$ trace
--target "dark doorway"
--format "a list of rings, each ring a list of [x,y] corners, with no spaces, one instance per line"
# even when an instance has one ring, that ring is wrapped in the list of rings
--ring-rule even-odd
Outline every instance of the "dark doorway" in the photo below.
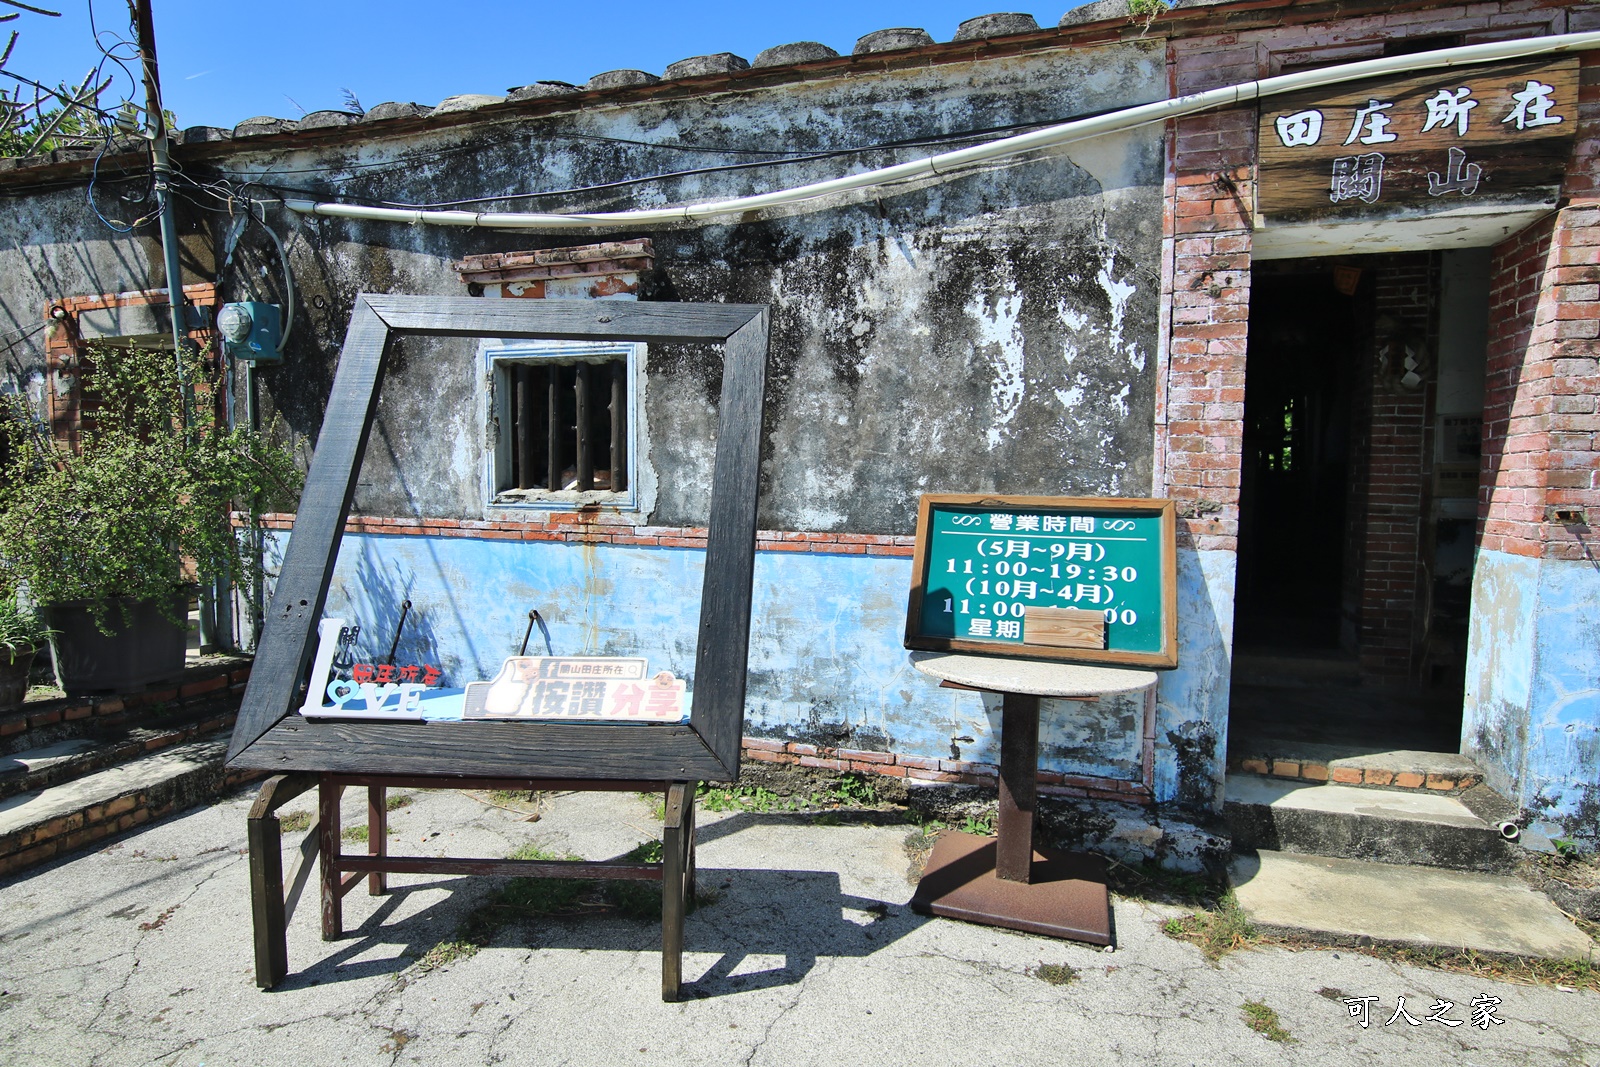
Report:
[[[1338,650],[1340,641],[1341,595],[1345,565],[1353,403],[1364,341],[1372,318],[1371,285],[1346,284],[1342,293],[1331,269],[1305,273],[1259,272],[1253,282],[1247,360],[1235,633],[1237,648],[1289,652]]]
[[[1458,753],[1470,553],[1476,462],[1455,439],[1472,439],[1481,415],[1485,336],[1459,328],[1487,305],[1488,256],[1463,253],[1398,253],[1383,255],[1259,262],[1253,269],[1241,453],[1241,495],[1229,740],[1229,760],[1262,759],[1327,766],[1329,760],[1393,752]]]

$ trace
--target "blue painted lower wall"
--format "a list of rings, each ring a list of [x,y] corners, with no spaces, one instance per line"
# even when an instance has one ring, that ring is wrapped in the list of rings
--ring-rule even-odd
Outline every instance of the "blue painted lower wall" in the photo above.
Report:
[[[1576,840],[1590,852],[1600,847],[1600,565],[1591,562],[1537,559],[1480,550],[1475,566],[1461,750],[1485,768],[1488,783],[1526,809],[1542,833]]]
[[[644,654],[653,666],[692,680],[704,556],[696,549],[349,534],[343,540],[326,612],[361,622],[363,651],[373,657],[386,655],[403,600],[413,603],[396,661],[437,663],[451,685],[493,676],[506,656],[517,652],[533,607],[548,621],[556,654]],[[746,734],[932,758],[998,763],[999,702],[938,686],[912,668],[901,642],[912,565],[906,558],[761,551],[756,561]],[[1154,779],[1157,799],[1205,807],[1221,804],[1234,572],[1232,552],[1179,552],[1180,668],[1163,675],[1158,694]],[[1143,706],[1137,699],[1109,699],[1095,703],[1045,701],[1041,714],[1041,767],[1046,770],[1138,781],[1143,777]],[[280,558],[288,536],[281,532],[269,540],[269,560]],[[541,638],[535,629],[529,651],[539,649]]]

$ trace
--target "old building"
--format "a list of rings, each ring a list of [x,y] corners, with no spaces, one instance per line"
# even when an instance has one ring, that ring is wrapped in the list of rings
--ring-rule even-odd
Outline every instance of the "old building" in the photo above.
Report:
[[[1042,780],[1050,790],[1206,814],[1221,809],[1226,769],[1456,791],[1481,777],[1552,833],[1593,839],[1600,810],[1600,581],[1588,522],[1596,517],[1600,78],[1592,37],[1540,55],[1532,40],[1600,30],[1600,7],[1562,2],[1186,4],[1133,16],[1123,0],[1101,0],[1040,31],[1023,15],[975,19],[949,44],[906,30],[868,35],[849,57],[814,44],[700,57],[655,75],[612,70],[579,87],[539,81],[508,94],[186,131],[179,146],[186,300],[195,305],[256,298],[294,307],[283,363],[236,375],[237,404],[313,445],[351,303],[359,292],[769,303],[773,340],[747,731],[749,756],[948,782],[993,778],[997,702],[940,688],[911,669],[901,644],[917,495],[934,491],[1168,497],[1180,502],[1180,665],[1163,676],[1153,714],[1127,702],[1045,704]],[[403,648],[460,682],[491,676],[540,611],[557,652],[637,653],[684,676],[691,673],[719,370],[716,352],[683,347],[432,341],[394,350],[330,606],[385,643],[409,600]],[[161,256],[153,233],[113,233],[89,209],[141,196],[149,173],[137,152],[4,161],[0,305],[19,332],[62,308],[72,327],[25,338],[8,352],[9,378],[61,436],[76,427],[75,350],[95,336],[159,335]],[[796,187],[1172,98],[1300,73],[1291,91],[1230,101],[912,180],[680,223],[505,228],[472,213],[595,213],[719,201]],[[1383,57],[1394,62],[1354,83],[1316,75]],[[1433,53],[1495,44],[1444,67]]]

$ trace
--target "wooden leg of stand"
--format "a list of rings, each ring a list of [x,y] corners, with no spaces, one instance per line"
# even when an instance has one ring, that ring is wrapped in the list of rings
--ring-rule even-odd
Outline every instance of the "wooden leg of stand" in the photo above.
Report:
[[[677,782],[669,785],[666,796],[663,841],[664,864],[662,890],[662,999],[672,1003],[679,999],[682,979],[682,957],[684,926],[686,869],[688,857],[685,811],[692,803],[692,793],[687,783]]]
[[[325,776],[319,783],[319,839],[322,936],[325,941],[338,940],[342,935],[342,896],[341,875],[337,861],[341,846],[340,796],[344,787],[332,785]]]
[[[386,786],[368,786],[368,856],[380,858],[387,856],[387,821]],[[373,872],[368,875],[368,895],[378,896],[387,893],[387,872]]]
[[[996,863],[996,876],[1005,881],[1029,883],[1031,874],[1037,785],[1039,697],[1018,694],[1004,694],[1003,705]]]
[[[685,803],[685,824],[686,863],[685,886],[686,912],[692,912],[695,906],[696,886],[696,813],[695,800],[698,782],[688,782]]]
[[[246,820],[250,871],[256,983],[262,989],[273,989],[287,975],[287,952],[280,823],[275,813]],[[263,796],[272,789],[271,783],[263,787]]]

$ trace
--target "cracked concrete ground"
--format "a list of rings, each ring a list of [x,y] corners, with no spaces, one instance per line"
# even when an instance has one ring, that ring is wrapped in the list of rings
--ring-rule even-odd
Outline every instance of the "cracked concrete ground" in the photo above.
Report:
[[[1209,964],[1195,947],[1164,937],[1159,924],[1183,909],[1118,900],[1115,952],[912,914],[904,827],[823,826],[775,816],[701,812],[701,885],[720,894],[688,919],[685,1002],[660,1002],[659,926],[605,915],[510,925],[477,954],[431,969],[418,963],[489,891],[489,881],[396,876],[389,897],[348,896],[344,941],[320,941],[312,896],[290,924],[290,980],[271,994],[254,988],[244,828],[251,790],[0,886],[0,1062],[19,1065],[454,1064],[644,1064],[767,1065],[920,1063],[1339,1064],[1410,1062],[1492,1065],[1600,1064],[1600,994],[1501,983],[1329,950],[1250,949]],[[499,856],[527,843],[597,859],[616,855],[660,831],[647,801],[628,793],[556,796],[538,821],[471,795],[433,791],[391,814],[395,852]],[[1247,1028],[1240,1006],[1258,1000],[1275,1010],[1294,1043],[1275,1043]],[[1436,1000],[1450,1001],[1463,1025],[1385,1023],[1403,994],[1410,1015],[1424,1021]],[[1497,996],[1499,1024],[1482,1031],[1467,1021],[1474,997]],[[1351,1019],[1341,996],[1378,996],[1367,1030]],[[1071,965],[1077,979],[1053,986],[1031,973],[1041,963]],[[345,818],[353,824],[362,806],[350,797]]]

